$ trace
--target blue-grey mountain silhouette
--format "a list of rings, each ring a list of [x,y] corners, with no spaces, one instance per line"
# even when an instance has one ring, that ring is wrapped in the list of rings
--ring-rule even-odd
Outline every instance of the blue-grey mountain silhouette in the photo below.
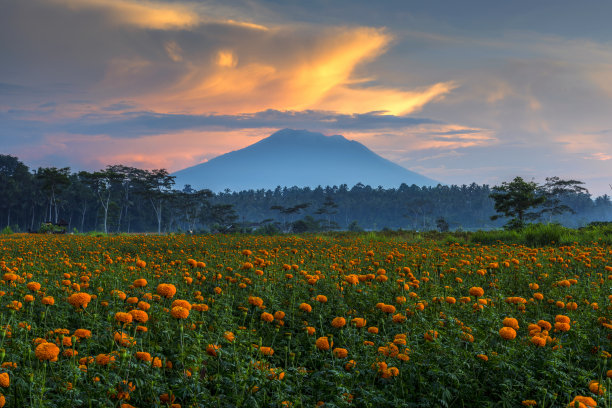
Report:
[[[328,186],[347,184],[349,188],[358,183],[374,187],[397,188],[403,183],[408,185],[435,186],[438,182],[411,171],[377,155],[359,142],[348,140],[340,135],[329,136],[304,130],[283,129],[260,141],[242,149],[224,154],[205,162],[176,172],[175,188],[181,189],[187,184],[196,189],[207,188],[217,193],[226,189],[234,191],[254,189],[273,189],[277,187],[307,187]]]

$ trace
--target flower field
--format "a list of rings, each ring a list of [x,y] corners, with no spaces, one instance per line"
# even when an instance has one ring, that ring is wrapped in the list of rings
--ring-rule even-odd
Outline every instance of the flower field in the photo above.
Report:
[[[396,239],[370,240],[358,235],[348,237],[160,236],[121,236],[101,237],[16,234],[0,238],[0,304],[2,311],[0,318],[0,406],[21,407],[316,407],[476,407],[568,407],[612,407],[612,248],[598,245],[532,248],[499,244],[489,246],[427,243],[411,244]]]

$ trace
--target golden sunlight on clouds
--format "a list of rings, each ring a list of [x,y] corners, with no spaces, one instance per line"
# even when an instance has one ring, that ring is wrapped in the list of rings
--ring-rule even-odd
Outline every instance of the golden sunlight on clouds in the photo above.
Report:
[[[172,4],[147,1],[121,0],[51,0],[74,10],[92,10],[109,14],[116,23],[131,25],[142,28],[167,30],[165,29],[173,29],[188,28],[197,25],[200,21],[199,15],[186,6],[181,4]]]
[[[233,51],[225,50],[220,50],[217,54],[216,62],[219,67],[234,68],[237,64],[238,60],[237,59],[232,52]]]
[[[384,29],[362,28],[329,29],[307,40],[298,37],[292,38],[293,44],[281,53],[275,50],[275,44],[283,39],[284,33],[280,30],[265,33],[258,37],[255,33],[242,44],[236,44],[238,51],[225,49],[217,50],[213,58],[213,66],[195,62],[186,65],[186,73],[171,86],[144,97],[147,101],[156,101],[155,108],[161,111],[174,111],[179,110],[193,113],[222,112],[228,114],[262,111],[267,109],[288,110],[325,110],[349,114],[382,111],[392,114],[407,114],[417,110],[427,103],[443,97],[457,86],[452,82],[442,82],[413,91],[381,87],[359,86],[360,79],[352,77],[356,67],[377,57],[385,51],[392,38]],[[245,55],[239,66],[237,52]],[[251,39],[258,46],[248,47]]]

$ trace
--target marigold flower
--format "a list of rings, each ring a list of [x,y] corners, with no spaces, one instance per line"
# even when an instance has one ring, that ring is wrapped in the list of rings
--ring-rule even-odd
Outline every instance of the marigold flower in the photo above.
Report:
[[[392,320],[396,323],[400,323],[404,322],[407,318],[406,316],[400,313],[393,315]]]
[[[354,360],[350,360],[346,363],[345,363],[344,367],[346,371],[349,371],[356,366],[356,361]]]
[[[123,332],[115,332],[113,336],[114,340],[121,346],[123,347],[127,347],[131,346],[135,344],[135,342],[132,337],[130,337],[127,333]]]
[[[601,384],[597,381],[594,380],[589,383],[589,390],[595,394],[600,395],[604,395],[606,391],[606,390],[603,386],[599,385]]]
[[[321,303],[326,303],[328,300],[326,296],[322,295],[317,295],[315,299],[317,301]]]
[[[382,311],[385,313],[389,313],[389,314],[397,312],[395,306],[391,305],[384,304],[381,308],[381,312]]]
[[[312,311],[312,307],[309,304],[305,303],[301,303],[299,307],[299,309],[305,312],[309,312],[308,313]]]
[[[537,323],[537,325],[541,327],[543,330],[550,331],[552,327],[551,323],[548,322],[544,320],[539,320]]]
[[[89,293],[79,292],[81,293],[76,293],[71,295],[68,299],[69,303],[76,308],[80,308],[81,307],[86,308],[88,304],[91,300],[91,295],[87,294]]]
[[[254,305],[252,306],[260,307],[263,305],[263,301],[261,298],[257,297],[250,296],[248,299],[249,304]]]
[[[52,343],[48,343],[40,343],[35,349],[35,354],[38,359],[42,361],[57,361],[60,350],[56,344]]]
[[[146,312],[142,310],[134,309],[135,310],[130,310],[128,313],[132,316],[133,320],[137,322],[143,323],[147,322],[149,317],[147,313]]]
[[[274,316],[271,314],[266,312],[262,312],[260,316],[260,319],[263,321],[267,322],[271,322],[274,320]]]
[[[332,326],[336,328],[340,328],[346,325],[346,320],[342,317],[335,317],[332,321]]]
[[[537,404],[538,403],[534,400],[524,400],[523,402],[522,400],[522,405],[525,406],[536,406]]]
[[[513,328],[509,327],[502,327],[499,331],[499,336],[506,340],[511,340],[515,338],[516,338],[516,332]]]
[[[274,318],[278,320],[282,320],[286,316],[285,312],[281,311],[276,311],[274,314]]]
[[[260,347],[259,350],[263,355],[270,356],[274,354],[274,351],[272,347]]]
[[[545,346],[547,341],[545,337],[536,336],[532,336],[534,337],[531,337],[530,342],[535,345],[540,347],[544,347]]]
[[[510,327],[516,330],[520,329],[519,328],[519,325],[517,319],[509,317],[505,317],[502,322],[503,326],[508,327]]]
[[[0,373],[0,387],[7,388],[10,386],[10,378],[9,374],[5,372],[6,373]]]
[[[484,289],[480,287],[472,287],[469,289],[469,293],[471,296],[480,297],[484,295]]]
[[[477,356],[475,356],[485,362],[488,361],[488,356],[483,354],[477,354]]]
[[[40,290],[41,286],[40,283],[36,282],[32,281],[34,282],[30,282],[26,285],[28,289],[35,292],[39,290]]]
[[[574,408],[578,406],[580,408],[584,407],[589,408],[593,408],[597,407],[597,403],[596,402],[593,398],[584,396],[577,396],[568,404],[568,408]]]
[[[555,331],[566,332],[570,330],[570,326],[568,323],[560,322],[555,322],[554,329],[555,327]]]
[[[143,287],[147,286],[148,283],[146,279],[142,278],[138,279],[137,279],[133,282],[133,286],[136,287]]]
[[[379,329],[376,327],[372,326],[368,328],[367,331],[372,334],[378,334]]]
[[[133,318],[133,316],[131,314],[123,312],[117,312],[114,317],[116,321],[124,324],[128,324],[132,322]]]
[[[54,298],[51,296],[46,296],[42,298],[41,302],[45,305],[49,306],[50,305],[54,305]]]
[[[353,318],[351,321],[354,326],[358,328],[362,328],[365,327],[367,321],[363,318]]]
[[[328,337],[324,336],[323,337],[319,337],[316,341],[315,344],[318,349],[324,351],[329,350],[330,346],[329,340]]]
[[[146,352],[136,352],[136,354],[135,355],[137,359],[142,361],[149,362],[152,360],[150,353]]]
[[[171,309],[171,314],[174,318],[179,319],[186,319],[189,315],[189,310],[180,306],[176,306]]]
[[[222,347],[218,345],[209,344],[206,349],[206,353],[211,356],[216,357],[217,355],[217,350],[218,350]]]
[[[425,340],[432,342],[435,338],[438,338],[438,332],[434,330],[428,330],[424,335]]]
[[[173,301],[171,305],[173,307],[179,306],[184,308],[188,310],[189,312],[192,308],[192,305],[188,301],[180,299],[177,299]]]
[[[227,341],[232,342],[235,340],[235,334],[229,331],[225,331],[227,332],[224,332],[224,337]]]
[[[557,315],[555,318],[555,322],[571,324],[569,323],[571,322],[569,317],[564,315]]]
[[[108,354],[101,353],[96,356],[95,360],[97,365],[105,366],[115,361],[115,356]]]
[[[334,348],[332,352],[336,358],[345,358],[348,356],[348,352],[346,349],[342,348]]]
[[[306,331],[308,335],[314,335],[316,331],[317,330],[313,327],[308,326],[308,327],[305,328]]]
[[[158,285],[156,290],[157,294],[161,296],[169,299],[173,297],[176,293],[176,287],[172,284],[167,284],[163,283]]]

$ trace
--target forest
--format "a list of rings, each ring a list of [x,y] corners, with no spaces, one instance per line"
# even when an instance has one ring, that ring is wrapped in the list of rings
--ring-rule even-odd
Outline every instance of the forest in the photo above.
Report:
[[[431,230],[487,230],[501,228],[506,223],[503,217],[492,220],[496,215],[491,187],[487,185],[439,185],[434,188],[402,184],[396,188],[387,189],[359,184],[353,186],[281,187],[271,190],[226,191],[215,194],[209,190],[195,190],[188,186],[176,186],[172,175],[164,169],[147,170],[121,165],[113,165],[94,172],[72,172],[70,168],[47,167],[31,170],[15,156],[0,154],[0,226],[16,232],[78,232],[99,231],[108,233],[167,232],[252,232],[269,234],[285,232],[310,232],[336,230],[364,230],[403,229],[420,231]],[[593,198],[585,189],[575,191],[563,190],[555,193],[554,202],[568,211],[558,212],[543,212],[534,222],[557,223],[570,227],[579,227],[595,221],[610,221],[612,217],[612,202],[608,194]]]

